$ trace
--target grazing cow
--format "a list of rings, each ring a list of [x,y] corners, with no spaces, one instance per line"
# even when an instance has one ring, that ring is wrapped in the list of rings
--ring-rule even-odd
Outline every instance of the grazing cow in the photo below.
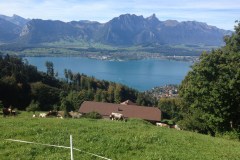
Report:
[[[56,117],[57,117],[58,113],[57,111],[49,111],[46,115],[46,117],[51,117],[49,116]]]
[[[178,125],[174,125],[170,127],[173,128],[177,130],[181,130],[179,126]]]
[[[51,117],[55,117],[63,119],[64,115],[64,111],[50,111],[47,113],[40,113],[39,116],[41,118]]]
[[[124,118],[123,114],[117,113],[112,112],[110,116],[108,117],[112,120],[124,120]]]
[[[3,108],[2,110],[4,118],[6,115],[10,115],[11,111],[11,109],[9,108]]]
[[[68,113],[70,114],[69,115],[73,118],[79,118],[83,115],[82,114],[78,112],[74,112],[72,111]]]
[[[16,115],[16,111],[11,109],[11,107],[7,108],[3,108],[2,110],[3,114],[4,117],[8,115],[11,116],[11,115],[15,116]]]
[[[170,128],[171,127],[167,124],[158,122],[156,124],[157,126]]]
[[[44,113],[40,113],[39,116],[41,118],[46,118],[46,115],[48,114]]]
[[[65,118],[65,112],[63,111],[58,111],[57,118],[59,118],[63,119],[64,116]]]

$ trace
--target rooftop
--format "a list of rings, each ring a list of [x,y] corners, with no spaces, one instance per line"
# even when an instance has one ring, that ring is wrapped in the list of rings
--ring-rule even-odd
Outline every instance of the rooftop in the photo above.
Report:
[[[84,114],[85,113],[93,112],[93,111],[97,112],[103,116],[104,117],[108,117],[112,112],[124,114],[122,115],[126,118],[138,118],[150,121],[160,121],[161,119],[161,111],[157,108],[153,107],[149,107],[133,105],[126,105],[109,103],[99,102],[88,101],[84,101],[81,106],[79,110],[79,112]]]

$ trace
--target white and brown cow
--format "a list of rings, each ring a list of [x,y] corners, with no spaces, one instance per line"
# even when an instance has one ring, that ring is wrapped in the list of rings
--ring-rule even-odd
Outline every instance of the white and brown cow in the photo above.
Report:
[[[15,116],[16,115],[16,111],[11,109],[11,107],[7,108],[3,108],[2,110],[4,118],[6,116],[13,116],[11,115]]]
[[[123,114],[119,113],[116,113],[112,112],[109,117],[111,120],[124,120],[124,118]]]
[[[171,127],[167,124],[159,122],[156,123],[157,126],[170,128]]]
[[[68,113],[70,114],[69,115],[73,118],[79,118],[83,115],[82,114],[78,112],[74,112],[72,111]]]
[[[39,116],[41,118],[46,118],[47,114],[48,113],[40,113]]]

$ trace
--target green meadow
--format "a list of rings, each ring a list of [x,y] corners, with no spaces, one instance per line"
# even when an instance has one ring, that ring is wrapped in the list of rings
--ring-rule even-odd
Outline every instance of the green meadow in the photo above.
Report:
[[[30,160],[34,159],[38,160],[47,159],[61,160],[70,159],[70,149],[52,147],[33,144],[28,144],[17,142],[8,141],[5,139],[15,139],[27,141],[54,145],[69,146],[69,136],[73,135],[73,147],[86,152],[74,151],[74,159],[78,160],[81,159],[87,160],[98,159],[102,159],[86,153],[89,152],[115,160],[134,160],[132,159],[141,160],[178,159],[187,159],[192,160],[201,159],[205,160],[220,159],[240,159],[240,142],[218,138],[214,138],[207,135],[203,135],[191,132],[183,131],[179,131],[167,128],[161,128],[150,124],[144,121],[134,119],[126,122],[118,121],[87,119],[83,118],[79,119],[36,118],[32,118],[32,113],[23,112],[15,117],[0,117],[0,126],[1,130],[0,135],[0,160],[13,160],[17,159],[22,160]]]

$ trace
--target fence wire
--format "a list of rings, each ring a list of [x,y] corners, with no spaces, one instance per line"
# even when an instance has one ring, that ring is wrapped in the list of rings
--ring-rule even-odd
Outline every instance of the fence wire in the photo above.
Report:
[[[53,147],[62,148],[69,149],[71,148],[67,146],[63,146],[55,145],[47,144],[32,142],[20,140],[10,139],[6,139],[4,140],[10,141],[23,143],[32,144],[46,146]],[[73,147],[73,151],[74,150],[85,153],[86,154],[97,157],[103,159],[108,160],[112,160],[106,157],[101,156],[93,153],[81,150]]]

